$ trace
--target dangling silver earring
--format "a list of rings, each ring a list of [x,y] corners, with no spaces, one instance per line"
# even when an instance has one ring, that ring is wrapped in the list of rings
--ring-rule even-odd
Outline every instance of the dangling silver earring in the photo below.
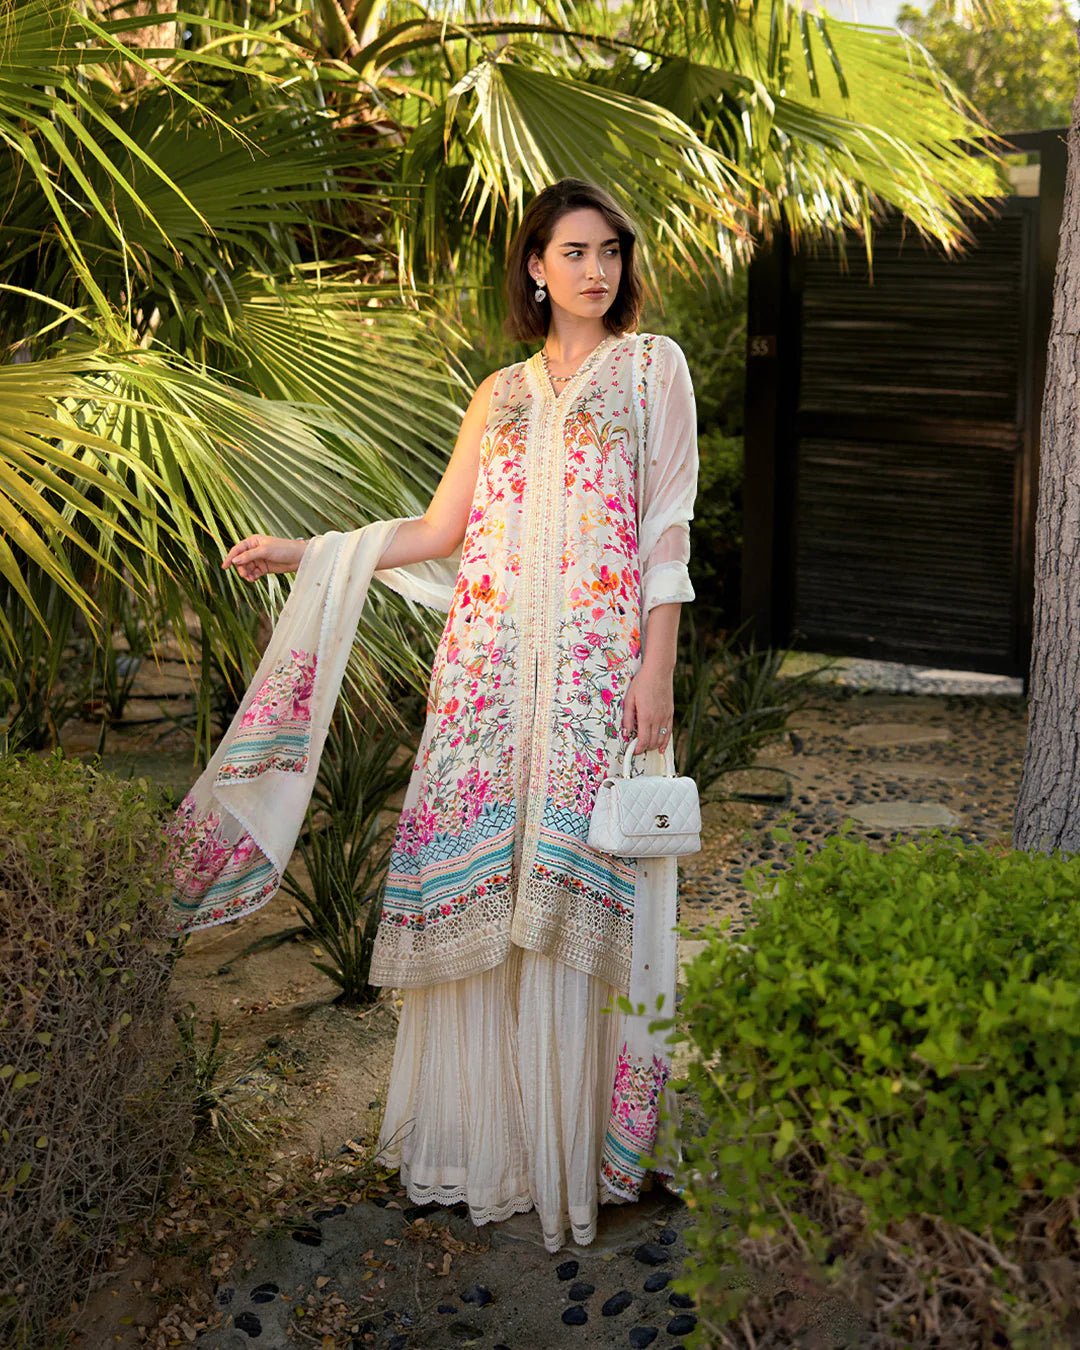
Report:
[[[546,297],[546,292],[544,288],[544,282],[542,281],[538,283],[537,288],[534,293],[534,297],[537,302],[542,302]]]

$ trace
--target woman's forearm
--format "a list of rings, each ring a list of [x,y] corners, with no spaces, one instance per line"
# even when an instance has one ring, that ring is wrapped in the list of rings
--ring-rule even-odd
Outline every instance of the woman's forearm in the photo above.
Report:
[[[425,516],[405,520],[398,527],[379,559],[377,569],[386,569],[449,556],[460,541],[452,541],[445,530],[436,526]]]
[[[377,569],[388,569],[412,563],[449,556],[460,541],[450,542],[445,530],[432,524],[425,516],[405,519],[397,528],[377,564]],[[267,539],[259,535],[260,545],[251,544],[242,556],[246,560],[266,557],[273,565],[262,569],[274,571],[296,571],[310,540],[306,538],[286,539]],[[240,545],[235,546],[229,557],[248,545],[248,540]]]
[[[642,664],[655,672],[672,673],[676,664],[678,633],[681,611],[681,602],[669,602],[654,605],[646,617]]]

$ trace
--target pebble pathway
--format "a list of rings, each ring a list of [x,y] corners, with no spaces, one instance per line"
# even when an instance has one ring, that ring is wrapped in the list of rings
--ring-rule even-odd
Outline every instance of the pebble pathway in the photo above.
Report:
[[[689,1212],[666,1192],[653,1193],[636,1206],[604,1207],[597,1242],[551,1257],[529,1233],[526,1214],[504,1224],[473,1228],[465,1206],[410,1206],[399,1189],[389,1186],[386,1194],[358,1205],[311,1211],[289,1234],[263,1237],[252,1244],[245,1278],[237,1280],[235,1271],[214,1290],[223,1323],[200,1334],[198,1344],[216,1350],[233,1350],[252,1345],[280,1347],[319,1342],[328,1333],[334,1345],[399,1350],[421,1345],[431,1350],[470,1345],[496,1350],[556,1350],[560,1347],[677,1347],[697,1325],[692,1299],[668,1287],[687,1256],[683,1236]],[[455,1250],[447,1275],[440,1274],[442,1252]]]
[[[742,831],[742,838],[724,838],[718,851],[709,847],[680,863],[680,918],[693,932],[704,934],[726,916],[738,932],[751,918],[753,892],[744,878],[748,868],[762,868],[765,876],[783,871],[801,839],[810,854],[848,821],[850,835],[882,848],[895,841],[914,838],[935,823],[966,840],[988,843],[1009,840],[1027,730],[1027,704],[1015,679],[935,672],[920,685],[912,668],[877,662],[852,662],[840,681],[817,684],[808,705],[791,717],[785,738],[759,750],[758,763],[773,767],[732,776],[731,787],[772,795],[785,786],[780,769],[789,774],[790,795],[785,801],[754,806],[756,817]],[[791,842],[773,839],[771,829],[780,824],[793,835]],[[705,822],[721,809],[705,806]]]

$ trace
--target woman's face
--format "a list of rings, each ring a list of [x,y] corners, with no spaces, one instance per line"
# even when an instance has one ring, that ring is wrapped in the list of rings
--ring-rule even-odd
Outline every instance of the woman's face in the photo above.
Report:
[[[619,236],[602,213],[590,206],[565,212],[555,224],[552,237],[539,260],[534,254],[529,265],[530,275],[548,289],[552,309],[560,308],[569,314],[583,318],[601,318],[614,301],[620,282],[622,267]]]

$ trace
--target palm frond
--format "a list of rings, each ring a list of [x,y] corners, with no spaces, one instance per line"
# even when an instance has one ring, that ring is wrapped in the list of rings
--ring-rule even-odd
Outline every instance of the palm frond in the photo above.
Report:
[[[975,109],[921,48],[899,31],[844,21],[780,0],[756,0],[744,8],[709,4],[656,15],[652,40],[662,40],[668,51],[636,86],[644,96],[674,107],[706,140],[714,136],[765,188],[754,200],[766,219],[765,235],[783,218],[794,234],[821,235],[848,224],[864,231],[870,249],[873,218],[886,205],[902,211],[917,230],[951,250],[970,239],[965,212],[985,213],[991,200],[1005,190],[999,148]],[[637,41],[648,41],[648,28],[641,22],[634,30]]]
[[[450,91],[445,101],[422,120],[404,151],[400,177],[413,194],[399,232],[403,259],[410,270],[422,245],[426,266],[454,266],[454,254],[486,223],[489,240],[495,229],[508,230],[520,217],[526,195],[565,175],[576,175],[606,183],[620,196],[642,229],[647,269],[658,264],[730,269],[746,248],[747,177],[725,156],[708,146],[674,114],[641,98],[536,67],[525,52],[508,46],[476,64]],[[459,219],[445,232],[453,201]]]
[[[72,567],[69,544],[96,566],[119,576],[115,551],[122,544],[158,557],[154,544],[159,532],[175,529],[160,517],[158,507],[168,493],[164,479],[134,451],[102,434],[84,418],[87,406],[102,397],[101,391],[123,361],[112,362],[95,350],[78,353],[0,366],[0,405],[5,410],[0,426],[0,571],[43,627],[46,623],[27,587],[12,546],[73,598],[93,626],[97,607]],[[0,633],[10,639],[11,629],[0,614]],[[170,501],[170,514],[183,516],[186,512]]]

